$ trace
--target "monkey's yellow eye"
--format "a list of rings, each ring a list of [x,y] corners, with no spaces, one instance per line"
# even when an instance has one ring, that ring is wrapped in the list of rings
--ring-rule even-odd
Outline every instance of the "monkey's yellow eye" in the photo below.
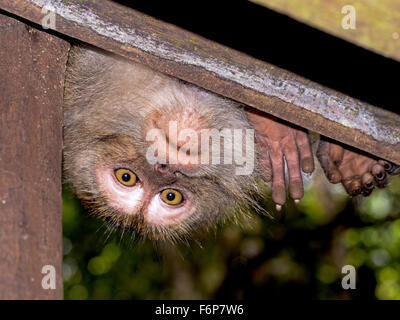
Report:
[[[126,186],[130,187],[135,185],[137,181],[137,177],[135,173],[134,174],[131,170],[125,169],[118,169],[115,171],[115,175],[118,181],[125,186]]]
[[[183,198],[182,194],[178,191],[173,189],[166,189],[161,192],[161,198],[166,204],[171,205],[177,205],[183,202]]]

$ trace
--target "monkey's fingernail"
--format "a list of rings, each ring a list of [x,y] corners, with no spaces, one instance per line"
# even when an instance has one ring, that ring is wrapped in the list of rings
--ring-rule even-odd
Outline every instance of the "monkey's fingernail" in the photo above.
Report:
[[[365,186],[369,189],[371,189],[373,187],[373,183],[371,181],[369,184],[368,182]]]
[[[304,194],[303,183],[302,181],[291,181],[290,184],[290,195],[292,199],[300,199],[302,198]]]
[[[372,169],[372,173],[375,177],[375,179],[379,181],[384,179],[386,174],[384,169],[381,165],[377,164],[375,165],[374,165]]]
[[[350,184],[349,193],[352,196],[356,196],[361,193],[362,189],[361,184],[357,179]]]
[[[281,211],[282,207],[282,206],[277,204],[276,207],[277,212],[278,211]]]
[[[386,171],[390,173],[391,172],[393,167],[391,163],[388,162],[383,160],[380,160],[378,161],[381,166],[383,166]]]
[[[295,204],[299,204],[300,202],[300,200],[298,199],[296,199],[294,200]]]
[[[341,181],[341,177],[340,173],[339,173],[335,171],[336,172],[330,172],[328,176],[329,181],[334,184],[339,183]]]
[[[314,170],[314,163],[312,158],[306,158],[302,160],[302,171],[308,174],[311,174]]]

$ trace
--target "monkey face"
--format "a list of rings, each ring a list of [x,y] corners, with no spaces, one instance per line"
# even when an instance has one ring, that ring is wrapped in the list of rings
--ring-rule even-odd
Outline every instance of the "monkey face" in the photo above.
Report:
[[[66,175],[75,191],[89,210],[99,217],[120,228],[132,231],[153,239],[166,239],[174,241],[191,236],[193,232],[215,227],[218,221],[224,218],[234,217],[243,208],[242,204],[251,201],[249,193],[251,189],[255,185],[254,176],[235,176],[233,165],[200,165],[196,167],[179,164],[150,164],[146,158],[145,153],[146,145],[138,142],[135,138],[127,136],[111,135],[96,139],[90,148],[80,150],[74,156],[68,148],[64,154]]]
[[[230,163],[221,154],[225,152],[225,145],[232,143],[231,150],[242,150],[242,146],[248,146],[247,136],[236,138],[233,130],[253,130],[241,105],[178,80],[155,72],[142,66],[99,51],[75,48],[71,54],[67,72],[64,102],[64,175],[76,194],[91,212],[115,226],[155,239],[175,240],[193,236],[194,231],[215,227],[219,221],[237,217],[237,213],[242,213],[254,205],[253,194],[258,193],[257,164],[253,163],[248,172],[238,173],[236,154]],[[203,132],[215,132],[224,134],[219,143],[219,151],[213,152],[203,147]],[[220,162],[214,163],[214,155],[219,155]],[[246,150],[239,155],[250,155],[250,151]],[[209,160],[204,162],[202,156],[208,156]],[[177,150],[175,159],[171,149]],[[205,142],[211,137],[205,135]],[[253,149],[253,157],[249,160],[255,161]]]
[[[261,195],[258,167],[254,147],[254,133],[242,105],[189,84],[153,71],[146,67],[93,48],[72,47],[66,73],[64,101],[64,138],[63,161],[64,177],[75,193],[92,213],[115,226],[154,239],[178,240],[193,237],[202,231],[217,227],[219,221],[238,220],[249,213],[249,208],[257,207],[256,197]],[[214,133],[222,139],[214,143],[213,137]],[[174,155],[173,149],[180,149]]]
[[[132,137],[119,136],[101,141],[96,149],[101,160],[96,162],[94,166],[97,185],[100,193],[106,200],[108,205],[121,215],[128,217],[132,220],[136,220],[154,229],[171,228],[175,229],[185,224],[186,220],[193,214],[195,206],[194,194],[186,187],[188,178],[182,172],[181,167],[164,164],[150,164],[143,155],[142,149]]]

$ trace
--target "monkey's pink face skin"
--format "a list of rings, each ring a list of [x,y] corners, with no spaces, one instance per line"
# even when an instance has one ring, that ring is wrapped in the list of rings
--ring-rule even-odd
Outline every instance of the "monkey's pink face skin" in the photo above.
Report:
[[[122,214],[127,216],[136,215],[141,211],[143,212],[145,221],[151,225],[165,227],[175,225],[180,223],[187,219],[194,211],[194,206],[192,206],[190,200],[186,198],[180,205],[170,205],[164,202],[161,198],[161,193],[152,191],[152,187],[144,185],[147,184],[141,180],[134,185],[129,187],[123,185],[117,180],[113,169],[109,168],[97,168],[96,173],[99,187],[101,192],[107,200],[108,205]]]
[[[173,207],[163,202],[159,194],[156,194],[150,201],[149,205],[148,205],[145,219],[149,224],[162,226],[166,226],[175,224],[183,221],[189,217],[194,211],[194,206],[187,206],[187,202],[180,206]]]

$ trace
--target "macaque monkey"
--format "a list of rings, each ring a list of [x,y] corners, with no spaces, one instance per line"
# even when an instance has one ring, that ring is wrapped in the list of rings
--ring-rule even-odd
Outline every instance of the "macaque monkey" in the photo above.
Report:
[[[303,185],[302,172],[309,175],[314,171],[315,163],[308,134],[303,130],[238,103],[179,80],[157,72],[147,67],[91,47],[73,46],[67,68],[64,103],[64,177],[87,208],[114,226],[133,231],[145,237],[175,241],[187,238],[197,231],[212,228],[218,223],[246,214],[250,208],[260,209],[257,200],[265,196],[266,187],[272,187],[272,199],[279,210],[286,200],[285,161],[287,161],[289,196],[297,202],[303,197]],[[348,193],[368,195],[375,186],[382,187],[386,185],[387,173],[393,173],[396,169],[392,164],[355,153],[331,142],[321,140],[317,155],[325,174],[332,183],[342,182]]]

